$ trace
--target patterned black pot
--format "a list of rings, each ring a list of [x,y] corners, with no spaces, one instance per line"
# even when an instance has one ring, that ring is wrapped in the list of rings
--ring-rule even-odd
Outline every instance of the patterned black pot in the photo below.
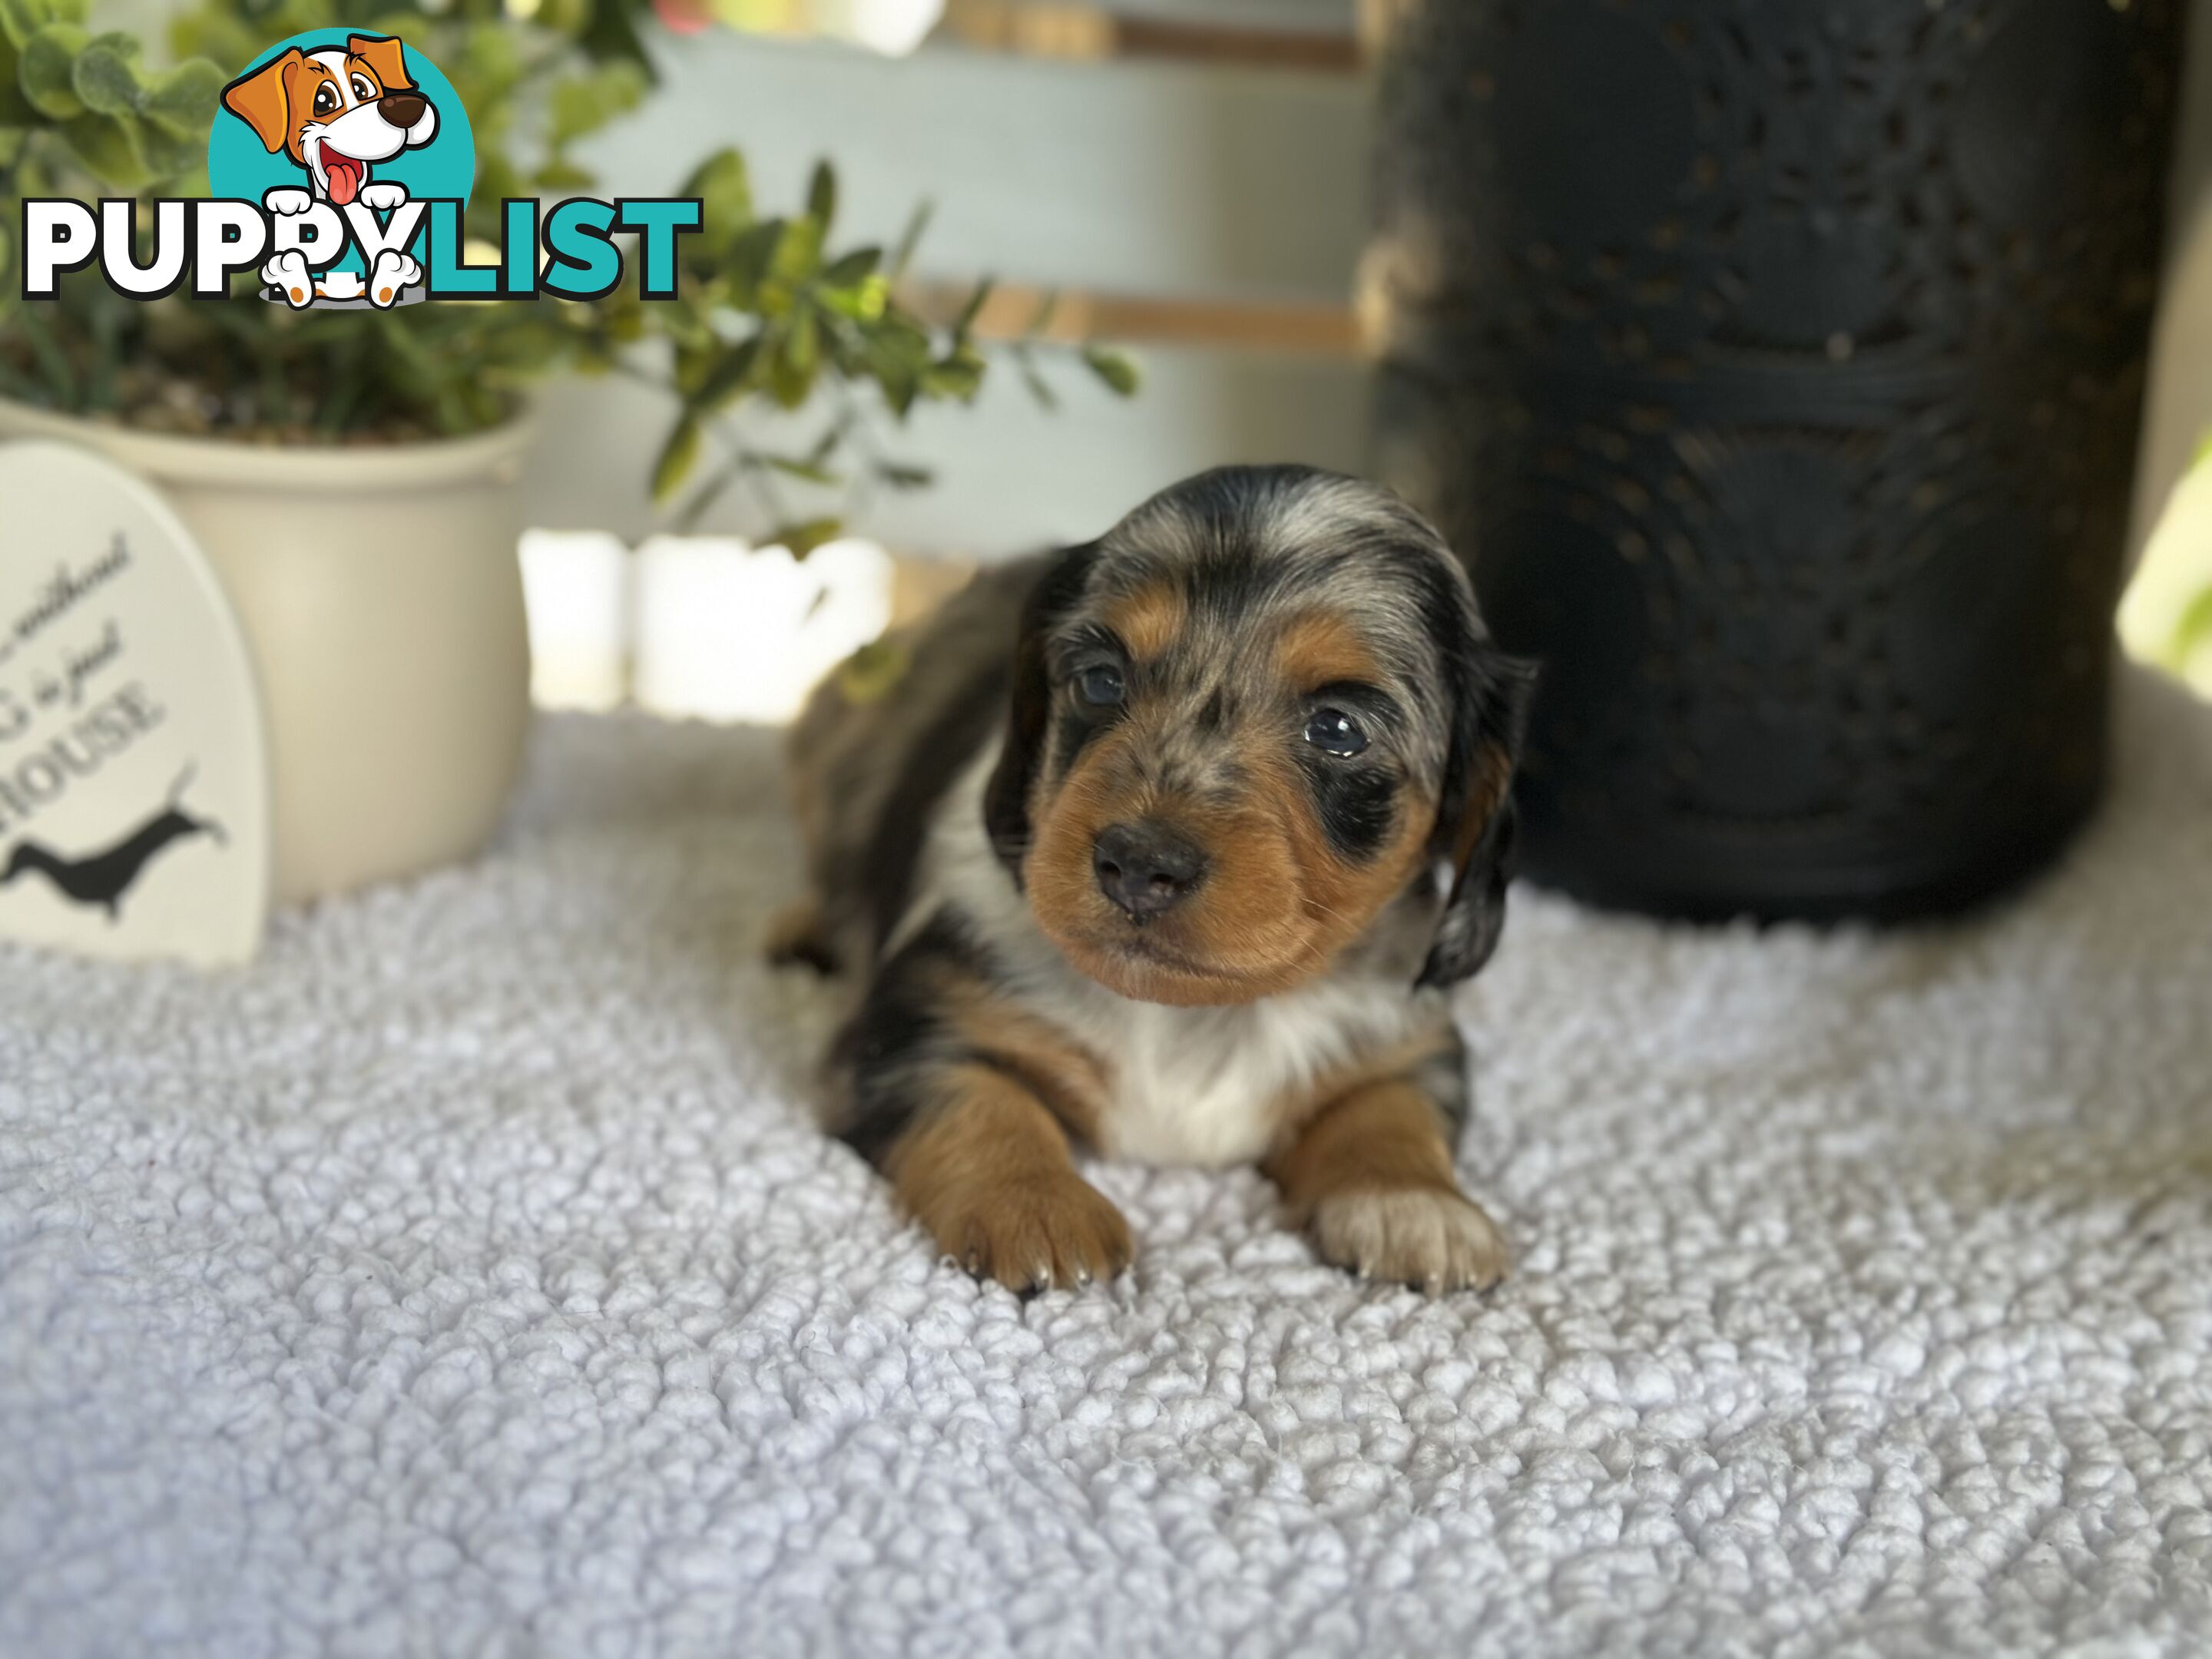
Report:
[[[1908,917],[1972,903],[2044,865],[2095,805],[2102,776],[2113,611],[2137,435],[2180,53],[2180,0],[1391,0],[1380,83],[1379,222],[1364,296],[1384,331],[1380,466],[1457,538],[1502,641],[1546,662],[1522,794],[1525,866],[1534,877],[1601,902],[1691,916]]]

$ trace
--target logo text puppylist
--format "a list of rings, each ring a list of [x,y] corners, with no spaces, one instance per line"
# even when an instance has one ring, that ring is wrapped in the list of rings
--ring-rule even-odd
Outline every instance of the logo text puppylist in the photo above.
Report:
[[[384,308],[423,300],[601,299],[622,284],[624,253],[613,237],[635,234],[641,298],[675,297],[677,238],[702,226],[702,204],[694,198],[571,198],[546,208],[529,197],[502,201],[496,264],[465,263],[463,213],[476,174],[473,141],[465,110],[437,67],[398,39],[331,29],[301,33],[270,49],[225,88],[210,140],[208,199],[26,199],[21,223],[24,300],[52,300],[59,276],[97,263],[107,284],[123,296],[151,301],[185,289],[200,298],[227,295],[234,273],[258,270],[264,298],[295,307]],[[151,226],[142,239],[138,209],[150,206]]]

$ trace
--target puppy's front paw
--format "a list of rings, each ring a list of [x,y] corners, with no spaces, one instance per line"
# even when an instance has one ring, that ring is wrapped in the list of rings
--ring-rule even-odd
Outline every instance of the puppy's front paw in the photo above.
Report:
[[[410,256],[389,248],[378,254],[368,282],[368,298],[380,309],[394,304],[406,289],[420,281],[422,273],[419,264]]]
[[[979,1277],[989,1277],[1018,1293],[1079,1286],[1113,1277],[1127,1266],[1134,1254],[1127,1224],[1114,1205],[1071,1170],[1048,1170],[1031,1175],[964,1182],[938,1194],[920,1218],[942,1250]]]
[[[1503,1277],[1510,1263],[1510,1251],[1498,1229],[1480,1207],[1456,1192],[1438,1187],[1342,1192],[1322,1198],[1314,1206],[1309,1231],[1325,1260],[1368,1277],[1405,1283],[1433,1293],[1468,1288],[1487,1289]]]
[[[265,210],[278,216],[291,216],[306,214],[313,204],[313,198],[308,191],[293,187],[275,187],[264,192],[263,202]]]
[[[310,304],[314,296],[313,281],[303,255],[297,251],[286,251],[266,261],[260,270],[261,280],[267,287],[281,294],[294,308],[301,308]]]
[[[404,185],[394,181],[369,182],[360,188],[356,199],[371,210],[380,212],[392,210],[406,204],[408,194]]]

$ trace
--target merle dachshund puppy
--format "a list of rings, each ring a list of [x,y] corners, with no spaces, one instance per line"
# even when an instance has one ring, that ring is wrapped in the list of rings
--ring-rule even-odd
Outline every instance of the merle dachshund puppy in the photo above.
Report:
[[[988,572],[924,623],[874,648],[899,671],[832,677],[801,717],[790,754],[812,891],[779,922],[773,952],[848,970],[859,1002],[832,1052],[830,1127],[877,1164],[942,1251],[1018,1291],[1079,1284],[1118,1273],[1133,1255],[1125,1218],[1073,1167],[1073,1142],[1115,1158],[1211,1166],[1258,1161],[1328,1261],[1433,1290],[1488,1286],[1509,1259],[1498,1228],[1458,1188],[1454,1152],[1466,1105],[1466,1062],[1446,994],[1489,958],[1502,926],[1515,823],[1510,793],[1532,672],[1491,643],[1461,564],[1429,523],[1381,488],[1309,469],[1233,467],[1204,474],[1152,498],[1095,543]]]

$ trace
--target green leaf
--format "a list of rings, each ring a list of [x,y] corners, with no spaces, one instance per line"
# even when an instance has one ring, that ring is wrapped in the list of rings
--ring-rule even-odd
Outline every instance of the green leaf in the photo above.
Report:
[[[1025,387],[1032,398],[1041,409],[1049,411],[1056,410],[1059,405],[1058,395],[1036,368],[1033,358],[1028,352],[1018,350],[1016,354],[1018,365]]]
[[[696,416],[688,412],[682,416],[666,439],[654,465],[651,479],[651,495],[656,505],[665,505],[678,492],[696,465],[702,445],[702,428]]]
[[[1085,346],[1082,352],[1083,361],[1095,376],[1116,394],[1122,397],[1133,396],[1139,388],[1140,379],[1138,369],[1131,360],[1120,352],[1097,346]]]
[[[706,158],[691,172],[679,189],[678,195],[699,198],[702,204],[702,235],[708,248],[722,249],[753,221],[753,206],[748,165],[739,150],[726,147]]]
[[[848,434],[854,420],[853,414],[848,413],[829,427],[818,438],[807,456],[805,465],[817,467],[824,466]]]
[[[708,373],[694,400],[696,407],[708,410],[720,410],[748,385],[760,355],[761,337],[757,334],[725,350]]]
[[[889,317],[866,334],[861,357],[868,373],[876,379],[893,414],[903,417],[919,393],[921,376],[931,359],[931,343],[927,335],[903,316]]]
[[[33,125],[37,119],[37,112],[24,93],[20,82],[20,53],[14,44],[0,34],[0,134],[21,137],[20,131],[10,134],[8,130],[19,129]],[[14,155],[0,156],[0,166],[12,165]],[[4,5],[8,0],[0,0],[0,5]]]
[[[965,401],[973,398],[980,387],[985,367],[981,357],[970,347],[963,345],[923,370],[920,380],[922,391],[929,395]]]
[[[695,343],[679,343],[674,352],[673,379],[676,389],[687,403],[696,402],[696,394],[702,385],[711,368],[712,359],[704,345]]]
[[[952,327],[955,338],[965,339],[970,331],[975,321],[994,289],[995,280],[987,276],[979,282],[964,304]]]
[[[480,127],[485,118],[499,112],[486,106],[489,100],[501,99],[521,78],[526,70],[522,50],[524,39],[520,31],[489,25],[468,30],[455,68],[464,82]],[[392,33],[413,31],[397,21],[385,32]]]
[[[839,476],[817,462],[772,455],[763,455],[760,459],[763,465],[780,473],[809,483],[827,487],[835,486],[842,482]]]
[[[769,367],[769,386],[774,399],[783,408],[794,409],[803,404],[811,393],[821,362],[819,331],[815,315],[810,309],[798,311],[774,352]]]
[[[479,151],[479,171],[472,197],[472,205],[487,215],[497,213],[497,204],[506,198],[529,194],[520,174],[504,155],[488,149]],[[495,231],[495,226],[485,225],[481,228]]]
[[[902,681],[911,664],[912,650],[902,641],[894,639],[876,641],[858,648],[836,671],[840,689],[849,702],[860,705],[878,702]]]
[[[204,165],[205,158],[204,137],[180,135],[156,122],[141,120],[135,124],[140,151],[151,174],[157,179],[173,179]]]
[[[860,324],[872,324],[883,318],[890,304],[890,292],[888,279],[880,275],[872,275],[850,288],[817,290],[815,297],[823,308]]]
[[[843,527],[842,520],[836,517],[820,517],[779,526],[769,532],[762,540],[763,546],[783,546],[796,559],[803,560],[810,553],[841,534]]]
[[[591,7],[590,20],[577,39],[586,52],[598,62],[624,61],[633,63],[651,79],[653,73],[649,57],[637,29],[637,21],[647,15],[647,8],[600,1]]]
[[[40,0],[0,0],[0,35],[10,46],[20,50],[40,28],[54,19],[51,9]]]
[[[594,0],[542,0],[532,13],[531,21],[538,27],[574,39],[591,23]]]
[[[926,200],[917,206],[910,216],[897,243],[888,269],[890,276],[895,282],[904,275],[933,215],[933,204]]]
[[[132,118],[84,114],[65,123],[61,129],[62,139],[83,164],[105,185],[135,191],[151,182],[155,175],[144,156],[139,127]]]
[[[204,139],[216,112],[220,93],[227,77],[217,64],[205,58],[193,58],[179,64],[149,82],[141,112],[179,136]]]
[[[2176,666],[2185,664],[2199,647],[2212,641],[2212,589],[2197,594],[2185,608],[2174,625],[2171,649],[2166,660]]]
[[[564,160],[550,161],[537,171],[532,180],[537,190],[548,192],[573,193],[583,191],[596,185],[596,176],[587,169]]]
[[[881,258],[881,249],[867,246],[842,256],[825,269],[819,280],[825,285],[834,288],[846,288],[859,283],[876,271]]]
[[[786,220],[772,219],[754,223],[738,234],[730,246],[723,270],[732,286],[733,301],[741,307],[753,308],[758,287],[765,278],[787,227]]]
[[[636,64],[619,60],[604,64],[588,75],[562,81],[553,87],[550,100],[552,141],[557,147],[597,130],[639,105],[649,84],[645,70]]]
[[[90,42],[89,33],[79,25],[53,21],[38,29],[22,46],[19,77],[21,87],[35,110],[51,120],[66,122],[83,114],[85,106],[73,88],[73,74],[76,58]]]
[[[169,27],[169,42],[173,54],[179,58],[196,56],[210,58],[218,64],[243,64],[258,52],[262,38],[229,14],[202,9],[185,10],[175,16]]]
[[[811,177],[807,197],[807,214],[825,234],[834,221],[837,206],[838,189],[836,172],[827,159],[817,162]]]
[[[106,33],[93,40],[77,57],[72,69],[72,88],[85,107],[98,114],[114,116],[136,114],[145,99],[135,64],[141,50],[138,41],[121,33]]]
[[[810,216],[785,223],[761,284],[760,303],[765,307],[786,309],[797,291],[817,277],[823,237],[823,224]]]

